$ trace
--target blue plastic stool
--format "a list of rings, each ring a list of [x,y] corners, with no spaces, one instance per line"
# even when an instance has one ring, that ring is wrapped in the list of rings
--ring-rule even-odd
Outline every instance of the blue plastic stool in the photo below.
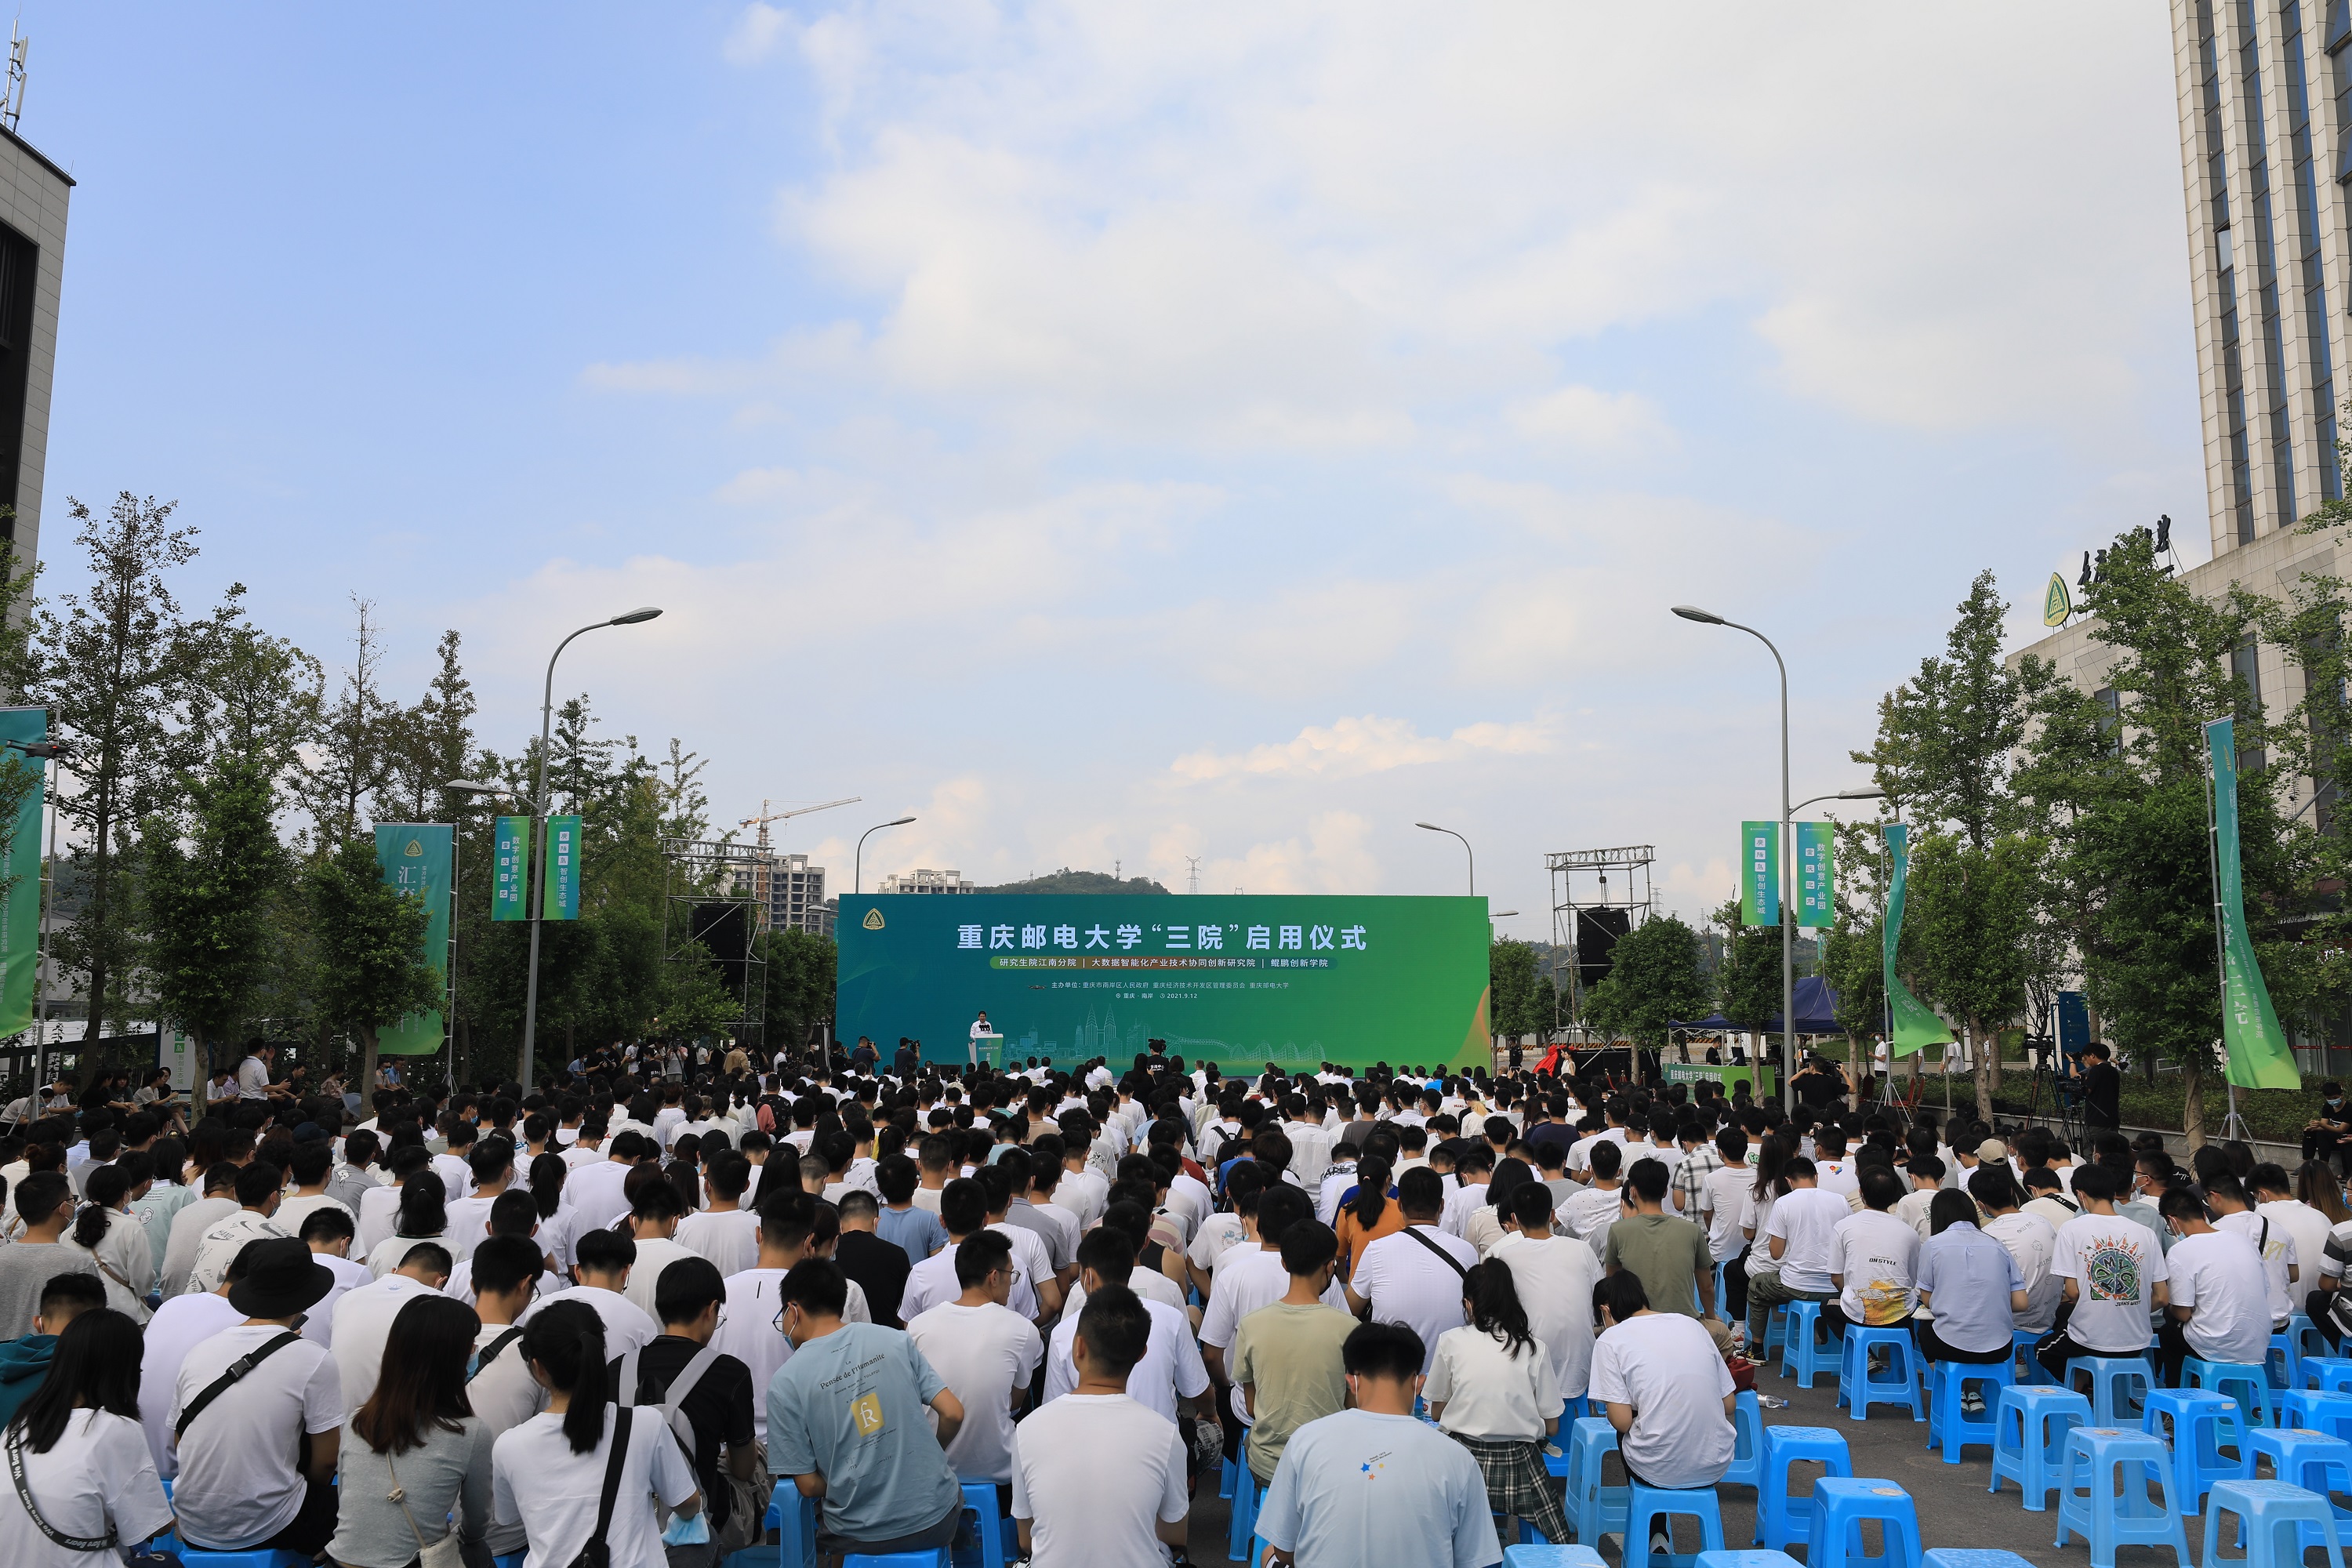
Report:
[[[2031,1562],[2017,1553],[1993,1549],[1938,1548],[1927,1551],[1922,1558],[1922,1568],[2034,1568]]]
[[[2103,1426],[2121,1426],[2138,1419],[2137,1412],[2124,1409],[2122,1392],[2125,1384],[2136,1380],[2139,1383],[2143,1405],[2145,1394],[2158,1385],[2152,1365],[2145,1355],[2119,1357],[2077,1357],[2067,1360],[2065,1387],[2072,1391],[2078,1371],[2091,1378],[2092,1423]]]
[[[1752,1548],[1704,1551],[1696,1557],[1696,1568],[1801,1568],[1796,1560],[1783,1552]]]
[[[2326,1501],[2332,1492],[2352,1493],[2352,1443],[2320,1433],[2290,1428],[2271,1428],[2255,1433],[2250,1445],[2244,1479],[2259,1479],[2260,1461],[2266,1457],[2271,1462],[2274,1479],[2309,1491]],[[2305,1525],[2301,1531],[2304,1549],[2324,1544],[2320,1532]],[[2339,1527],[2352,1523],[2352,1511],[2330,1503],[2331,1517]]]
[[[1907,1329],[1869,1328],[1849,1323],[1843,1335],[1837,1401],[1857,1420],[1866,1420],[1870,1407],[1877,1404],[1898,1404],[1909,1409],[1915,1421],[1926,1421],[1925,1401],[1921,1394],[1922,1372],[1916,1342]],[[1869,1370],[1869,1352],[1881,1347],[1886,1352],[1888,1373],[1895,1373],[1899,1361],[1900,1377],[1872,1378]]]
[[[1762,1426],[1759,1397],[1752,1391],[1742,1391],[1736,1394],[1734,1418],[1736,1447],[1734,1460],[1717,1483],[1759,1487],[1763,1474]]]
[[[2016,1385],[2012,1363],[1972,1363],[1955,1362],[1930,1363],[1933,1394],[1929,1405],[1930,1425],[1927,1446],[1932,1448],[1941,1443],[1945,1463],[1958,1465],[1965,1445],[1995,1446],[1996,1422],[1994,1418],[2000,1390]],[[1963,1406],[1964,1385],[1974,1383],[1985,1385],[1986,1415],[1979,1420],[1967,1417]]]
[[[2204,1563],[2217,1564],[2221,1516],[2226,1512],[2238,1519],[2238,1532],[2246,1539],[2247,1568],[2299,1568],[2304,1560],[2306,1530],[2315,1532],[2311,1543],[2325,1544],[2332,1568],[2345,1568],[2335,1516],[2326,1498],[2283,1481],[2240,1479],[2222,1482],[2214,1487],[2206,1520]]]
[[[1008,1561],[1018,1559],[1017,1548],[1010,1547],[1006,1539],[1012,1523],[1001,1515],[995,1482],[984,1480],[961,1480],[963,1510],[973,1517],[973,1532],[978,1542],[978,1560],[983,1568],[1004,1568]]]
[[[2306,1387],[2287,1390],[2281,1395],[2281,1420],[2285,1425],[2316,1430],[2352,1441],[2352,1394],[2326,1393]]]
[[[1578,1542],[1598,1548],[1604,1533],[1622,1533],[1630,1489],[1603,1485],[1606,1457],[1618,1449],[1618,1433],[1606,1418],[1580,1418],[1571,1432],[1566,1479],[1566,1510]]]
[[[1996,1432],[1989,1491],[1997,1494],[2004,1478],[2018,1482],[2027,1511],[2043,1511],[2049,1491],[2059,1484],[2065,1431],[2089,1424],[2092,1410],[2085,1396],[2055,1386],[2012,1387],[2002,1390],[1995,1409]],[[2053,1434],[2052,1422],[2061,1423]]]
[[[1237,1462],[1232,1456],[1228,1455],[1222,1459],[1218,1497],[1223,1500],[1229,1500],[1233,1495]]]
[[[2033,1330],[2014,1330],[2012,1337],[2012,1364],[2016,1369],[2016,1383],[2021,1386],[2055,1385],[2056,1380],[2052,1377],[2034,1353],[2034,1350],[2044,1331]]]
[[[492,1560],[495,1568],[520,1568],[527,1555],[527,1551],[496,1555]]]
[[[946,1545],[934,1548],[879,1554],[850,1553],[844,1560],[843,1568],[951,1568],[950,1553]]]
[[[1769,1360],[1769,1352],[1775,1347],[1785,1347],[1787,1337],[1787,1315],[1785,1306],[1775,1306],[1768,1310],[1765,1336],[1762,1345],[1756,1350],[1755,1358],[1760,1362]]]
[[[2300,1354],[2293,1331],[2278,1331],[2271,1335],[2264,1361],[2264,1370],[2272,1387],[2282,1389],[2297,1386]]]
[[[1842,1352],[1838,1348],[1815,1342],[1821,1302],[1795,1301],[1785,1304],[1788,1320],[1782,1359],[1782,1376],[1795,1375],[1801,1388],[1811,1389],[1814,1377],[1823,1370],[1835,1370]]]
[[[2328,1332],[2320,1329],[2307,1314],[2298,1311],[2291,1315],[2286,1331],[2295,1345],[2298,1361],[2306,1356],[2329,1356],[2335,1353],[2336,1344]]]
[[[1725,1546],[1717,1496],[1712,1487],[1697,1489],[1665,1489],[1635,1483],[1630,1486],[1627,1518],[1624,1534],[1623,1568],[1633,1568],[1638,1560],[1654,1563],[1656,1558],[1637,1558],[1632,1548],[1640,1543],[1645,1551],[1654,1525],[1671,1533],[1671,1520],[1675,1517],[1696,1517],[1700,1523],[1702,1550],[1721,1550]],[[1695,1568],[1697,1555],[1679,1556],[1668,1552],[1664,1559],[1675,1568]]]
[[[1230,1512],[1227,1557],[1237,1562],[1247,1562],[1259,1501],[1258,1490],[1254,1473],[1245,1461],[1237,1466]]]
[[[1764,1429],[1762,1474],[1758,1491],[1753,1543],[1779,1551],[1809,1539],[1811,1499],[1792,1500],[1789,1492],[1789,1468],[1793,1463],[1817,1462],[1825,1466],[1822,1479],[1853,1477],[1853,1468],[1845,1437],[1835,1429],[1777,1425]]]
[[[2201,1510],[2204,1497],[2217,1481],[2240,1478],[2243,1474],[2247,1426],[2239,1403],[2225,1394],[2202,1389],[2159,1389],[2151,1392],[2143,1416],[2142,1430],[2168,1442],[2170,1451],[2175,1498],[2185,1518]],[[2220,1451],[2225,1445],[2234,1451],[2227,1457]]]
[[[1505,1547],[1504,1568],[1607,1568],[1604,1560],[1597,1551],[1590,1546],[1521,1542]]]
[[[815,1499],[801,1495],[793,1480],[787,1479],[775,1482],[764,1522],[767,1528],[777,1529],[780,1540],[778,1563],[781,1568],[817,1568],[818,1503]],[[755,1552],[766,1554],[765,1543],[731,1555],[729,1561]]]
[[[2276,1401],[2263,1364],[2215,1363],[2190,1357],[2183,1360],[2180,1386],[2210,1389],[2234,1395],[2252,1424],[2276,1426]]]
[[[2335,1356],[2305,1356],[2298,1363],[2297,1374],[2301,1386],[2338,1393],[2352,1392],[2352,1358]]]
[[[2168,1453],[2162,1440],[2142,1431],[2085,1426],[2067,1432],[2054,1545],[2064,1546],[2071,1532],[2089,1542],[2092,1568],[2115,1568],[2116,1548],[2123,1543],[2173,1547],[2180,1568],[2189,1568],[2189,1560],[2183,1522],[2171,1485]],[[2221,1487],[2239,1483],[2217,1483],[2216,1499]]]
[[[1882,1568],[1920,1568],[1922,1546],[1914,1502],[1907,1492],[1894,1481],[1878,1479],[1824,1478],[1815,1485],[1811,1501],[1808,1568],[1857,1568],[1866,1564]],[[1878,1521],[1883,1531],[1883,1552],[1873,1556],[1864,1553],[1861,1525]]]

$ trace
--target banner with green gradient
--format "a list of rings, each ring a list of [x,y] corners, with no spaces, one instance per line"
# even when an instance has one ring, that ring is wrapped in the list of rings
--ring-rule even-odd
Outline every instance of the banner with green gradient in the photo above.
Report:
[[[1467,897],[895,895],[844,896],[837,921],[836,1034],[846,1042],[870,1036],[887,1062],[902,1037],[919,1040],[927,1061],[965,1062],[976,1013],[986,1010],[1009,1063],[1035,1056],[1065,1066],[1098,1056],[1121,1068],[1154,1037],[1192,1065],[1214,1061],[1226,1073],[1330,1061],[1354,1067],[1464,1067],[1489,1061],[1488,900]]]
[[[47,764],[11,746],[0,747],[0,769],[12,765],[22,770],[26,791],[16,813],[4,873],[13,879],[0,901],[0,1037],[17,1035],[34,1023],[40,942],[42,837]],[[47,740],[47,711],[40,708],[0,708],[0,741],[36,744]]]
[[[2211,762],[2216,899],[2223,921],[2222,1026],[2227,1082],[2236,1087],[2301,1089],[2301,1079],[2290,1045],[2275,1013],[2247,930],[2242,900],[2237,765],[2233,720],[2225,718],[2205,725]]]
[[[545,819],[543,886],[541,890],[541,919],[547,921],[571,921],[579,919],[581,883],[581,818],[578,815],[553,816]]]
[[[1823,821],[1804,821],[1794,824],[1798,902],[1795,921],[1801,927],[1823,931],[1834,924],[1836,912],[1833,893],[1833,857],[1834,824]]]
[[[404,893],[424,900],[429,915],[422,954],[440,980],[445,994],[450,971],[451,908],[454,877],[454,828],[448,825],[379,825],[375,829],[376,850],[385,881]],[[379,1031],[379,1055],[427,1056],[440,1052],[446,1037],[444,1012],[436,1009],[404,1016],[398,1023]]]
[[[492,921],[520,921],[528,919],[527,897],[530,835],[533,821],[530,816],[502,816],[496,818],[492,875]]]
[[[1942,1019],[1910,993],[1897,976],[1896,961],[1905,905],[1907,871],[1907,824],[1888,824],[1884,830],[1891,861],[1891,875],[1883,939],[1883,979],[1893,1026],[1889,1045],[1891,1056],[1906,1056],[1927,1047],[1939,1047],[1952,1043],[1954,1037]]]
[[[1780,824],[1776,821],[1747,821],[1742,824],[1740,868],[1740,917],[1743,926],[1754,928],[1777,927],[1780,922]]]

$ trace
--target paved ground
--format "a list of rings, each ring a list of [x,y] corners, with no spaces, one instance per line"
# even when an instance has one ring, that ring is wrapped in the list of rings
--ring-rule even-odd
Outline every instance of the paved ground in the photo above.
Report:
[[[1760,1394],[1789,1399],[1786,1408],[1764,1410],[1766,1424],[1827,1426],[1845,1434],[1857,1476],[1890,1478],[1913,1495],[1926,1546],[1995,1548],[2014,1552],[2042,1568],[2088,1568],[2089,1547],[2077,1537],[2064,1549],[2054,1549],[2055,1505],[2039,1513],[2025,1511],[2013,1483],[1997,1496],[1989,1493],[1989,1450],[1971,1447],[1959,1465],[1946,1465],[1938,1451],[1926,1448],[1927,1427],[1893,1406],[1875,1407],[1867,1424],[1852,1420],[1835,1405],[1834,1376],[1822,1375],[1811,1391],[1799,1390],[1793,1378],[1780,1378],[1776,1365],[1763,1369],[1758,1385]],[[1205,1486],[1206,1499],[1196,1505],[1191,1523],[1190,1557],[1202,1568],[1223,1563],[1227,1507]],[[1754,1523],[1753,1492],[1745,1487],[1724,1487],[1719,1494],[1727,1547],[1747,1547]],[[2117,1552],[2117,1568],[2144,1568],[2173,1563],[2170,1552],[2126,1547]],[[2202,1552],[2202,1520],[2189,1520],[2186,1528],[2192,1560]],[[1677,1536],[1678,1552],[1697,1551],[1695,1532]],[[1622,1473],[1612,1458],[1606,1479],[1612,1484],[1622,1484]],[[1865,1543],[1874,1550],[1879,1544],[1874,1529]],[[2312,1563],[2325,1563],[2324,1553],[2314,1553]],[[1817,1468],[1800,1467],[1801,1476]]]

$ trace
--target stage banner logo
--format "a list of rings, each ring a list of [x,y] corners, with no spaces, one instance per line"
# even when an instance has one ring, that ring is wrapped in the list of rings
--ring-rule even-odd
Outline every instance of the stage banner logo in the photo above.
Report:
[[[423,958],[440,979],[442,991],[446,994],[450,949],[454,859],[454,828],[448,825],[379,825],[375,830],[376,851],[385,881],[404,894],[422,899],[429,912],[422,948]],[[439,1053],[446,1040],[446,1016],[438,1009],[406,1015],[394,1025],[379,1032],[378,1055],[425,1056]]]
[[[1035,1057],[1066,1066],[1100,1057],[1119,1072],[1158,1038],[1192,1068],[1213,1061],[1226,1074],[1254,1075],[1268,1063],[1311,1071],[1318,1062],[1445,1069],[1490,1062],[1487,902],[1484,898],[1086,895],[846,895],[839,908],[835,1030],[845,1041],[870,1036],[887,1060],[903,1037],[919,1042],[927,1061],[965,1062],[971,1025],[982,1009],[1003,1037],[1007,1066]]]
[[[1749,821],[1742,825],[1740,915],[1742,924],[1750,927],[1774,927],[1780,922],[1780,823]]]
[[[1939,1016],[1913,995],[1898,978],[1896,961],[1905,907],[1907,869],[1907,824],[1887,824],[1884,829],[1891,864],[1891,876],[1883,938],[1883,980],[1893,1026],[1889,1045],[1891,1056],[1906,1056],[1930,1047],[1952,1044],[1954,1036]]]
[[[2300,1089],[2302,1080],[2288,1041],[2277,1017],[2251,942],[2242,904],[2237,762],[2233,719],[2221,719],[2206,725],[2212,772],[2216,900],[2222,921],[2222,1031],[2228,1083],[2236,1087]]]
[[[580,873],[581,817],[574,815],[551,816],[546,819],[545,870],[541,899],[541,919],[551,921],[572,921],[579,918],[581,881]]]
[[[528,920],[528,884],[531,817],[502,815],[495,820],[491,917],[494,921],[519,921]]]

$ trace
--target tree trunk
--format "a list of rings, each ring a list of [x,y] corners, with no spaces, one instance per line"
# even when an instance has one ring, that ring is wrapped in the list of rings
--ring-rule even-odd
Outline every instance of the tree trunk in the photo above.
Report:
[[[1976,1093],[1978,1119],[1989,1125],[1992,1123],[1994,1097],[1999,1086],[1998,1045],[1988,1050],[1979,1019],[1972,1016],[1967,1022],[1965,1032],[1974,1058],[1973,1077]]]
[[[374,1027],[369,1026],[357,1030],[362,1048],[361,1092],[363,1104],[370,1104],[374,1091],[378,1063],[378,1032]]]
[[[1990,1062],[1990,1083],[1993,1093],[1998,1094],[2002,1084],[2002,1067],[1999,1033],[1995,1031],[1989,1042],[1988,1055]]]
[[[2183,1131],[2192,1154],[2206,1144],[2201,1074],[2192,1071],[2184,1071],[2184,1099]]]

